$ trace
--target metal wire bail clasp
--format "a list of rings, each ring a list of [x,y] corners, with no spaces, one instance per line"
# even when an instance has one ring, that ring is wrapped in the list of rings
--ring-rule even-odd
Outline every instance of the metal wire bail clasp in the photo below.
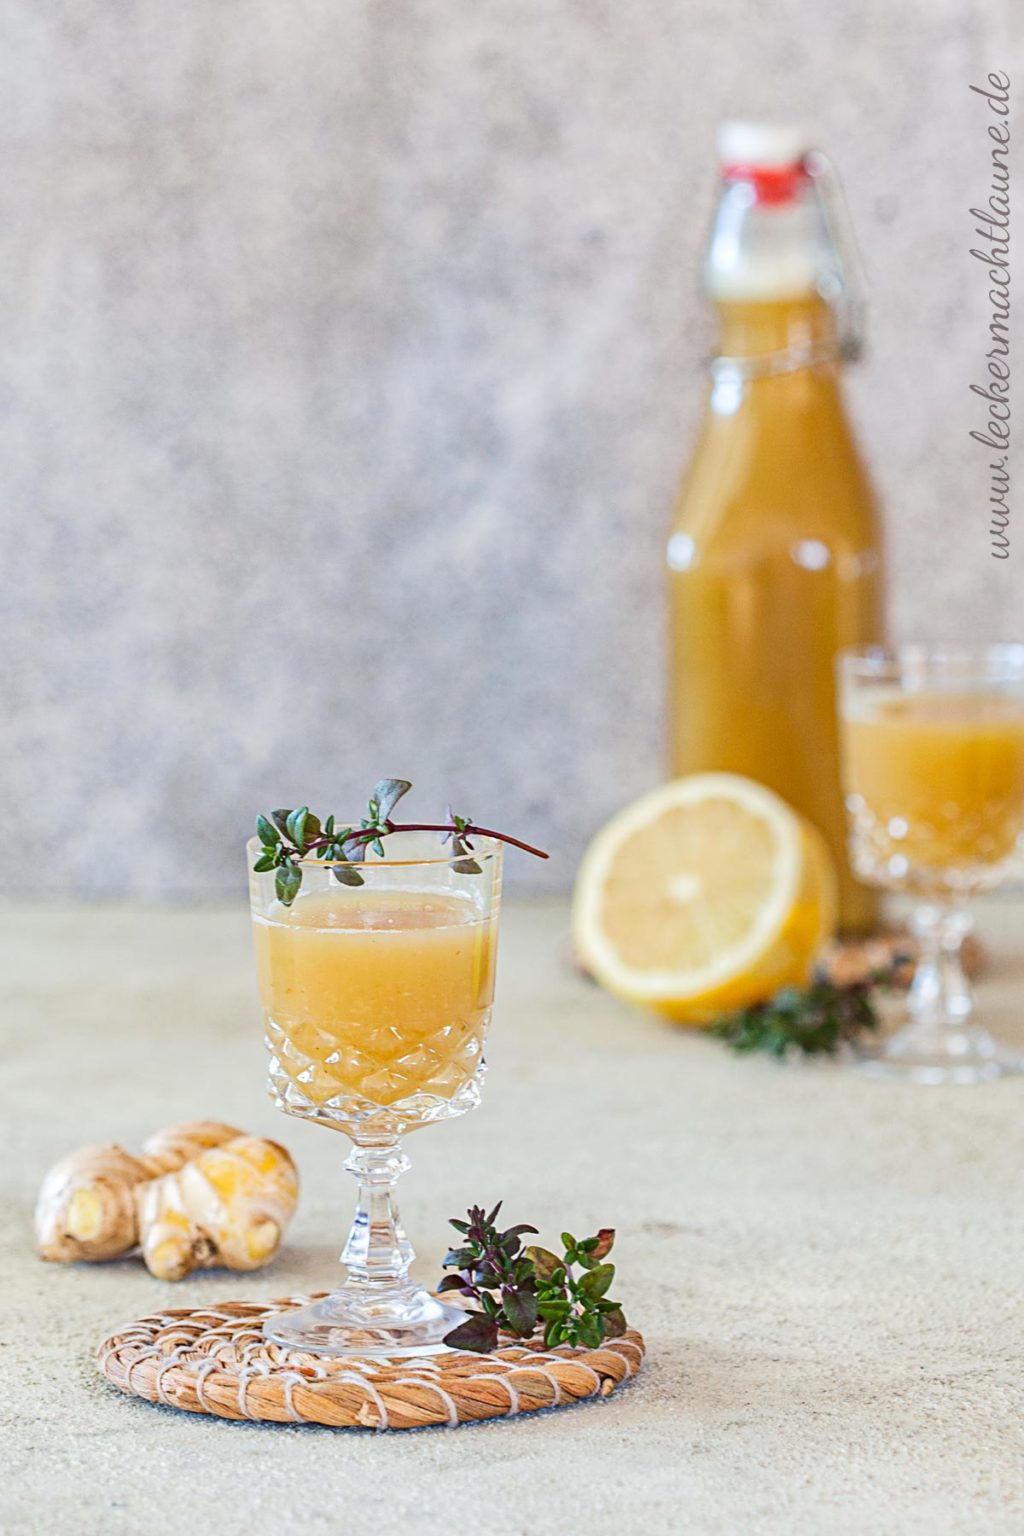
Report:
[[[865,303],[866,281],[863,263],[840,180],[830,159],[822,151],[815,149],[807,152],[803,159],[803,164],[818,202],[824,227],[835,256],[835,266],[822,272],[818,281],[819,294],[829,305],[835,317],[838,353],[843,360],[855,361],[862,355],[865,335]]]

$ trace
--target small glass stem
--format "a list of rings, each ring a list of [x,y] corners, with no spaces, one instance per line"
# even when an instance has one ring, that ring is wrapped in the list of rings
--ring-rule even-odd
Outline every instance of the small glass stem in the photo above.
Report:
[[[358,1204],[353,1224],[341,1257],[348,1270],[347,1286],[360,1288],[384,1286],[392,1290],[406,1285],[414,1253],[403,1229],[394,1195],[395,1184],[410,1163],[397,1141],[384,1145],[355,1145],[344,1167],[357,1179],[359,1186]]]
[[[913,914],[912,928],[920,943],[920,954],[908,1000],[908,1011],[915,1026],[923,1033],[939,1035],[968,1026],[973,1008],[971,988],[962,966],[962,944],[973,925],[970,915],[953,901],[919,906]]]
[[[356,1143],[344,1166],[358,1180],[359,1192],[356,1215],[340,1260],[347,1266],[347,1276],[335,1290],[307,1305],[269,1316],[263,1323],[264,1335],[279,1345],[327,1355],[392,1355],[432,1353],[443,1347],[444,1337],[465,1320],[465,1310],[441,1300],[411,1278],[409,1271],[415,1254],[403,1230],[394,1197],[394,1187],[409,1163],[397,1140],[385,1143]]]

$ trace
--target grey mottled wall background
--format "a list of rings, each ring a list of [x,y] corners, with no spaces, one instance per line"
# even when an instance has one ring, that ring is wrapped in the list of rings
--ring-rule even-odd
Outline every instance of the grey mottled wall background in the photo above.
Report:
[[[566,884],[584,837],[612,807],[658,778],[662,735],[661,549],[670,500],[701,406],[697,361],[708,339],[694,284],[713,194],[713,126],[725,114],[792,116],[809,121],[841,167],[872,280],[872,352],[851,384],[855,413],[887,505],[898,632],[1006,635],[1024,630],[1024,523],[1010,562],[988,556],[983,458],[967,439],[986,323],[983,273],[968,257],[970,203],[987,194],[987,114],[967,86],[994,68],[1021,75],[1023,15],[1015,0],[829,0],[472,0],[178,0],[8,0],[0,16],[0,213],[3,761],[8,826],[48,828],[62,849],[51,878],[83,892],[239,889],[241,840],[257,807],[300,799],[344,811],[385,770],[415,778],[423,809],[445,799],[548,843],[560,857],[545,870],[519,867],[520,878]]]

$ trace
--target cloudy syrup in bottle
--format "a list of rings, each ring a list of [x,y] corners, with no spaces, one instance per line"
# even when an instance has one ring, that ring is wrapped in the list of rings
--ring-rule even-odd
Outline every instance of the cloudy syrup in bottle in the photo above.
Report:
[[[883,606],[880,529],[875,499],[845,414],[840,379],[842,360],[854,351],[850,286],[818,175],[798,133],[733,123],[720,133],[723,183],[704,280],[719,323],[705,418],[679,498],[668,546],[671,628],[670,752],[672,772],[733,771],[767,784],[818,827],[833,853],[840,882],[840,926],[847,932],[868,932],[877,920],[877,896],[854,879],[848,861],[840,772],[834,660],[841,647],[883,640]]]

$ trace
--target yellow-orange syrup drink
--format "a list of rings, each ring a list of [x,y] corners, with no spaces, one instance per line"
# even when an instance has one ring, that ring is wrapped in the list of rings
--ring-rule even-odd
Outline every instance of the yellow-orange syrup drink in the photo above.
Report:
[[[347,1095],[386,1107],[420,1093],[449,1100],[471,1080],[479,1064],[494,991],[496,916],[482,913],[470,897],[434,891],[337,888],[300,895],[289,908],[278,904],[254,919],[257,968],[268,1038],[283,1075],[315,1106]]]
[[[1024,875],[1024,645],[973,646],[952,645],[854,649],[841,655],[839,669],[843,765],[853,866],[863,878],[882,888],[911,892],[919,899],[910,922],[921,947],[908,1001],[909,1022],[867,1057],[866,1068],[878,1074],[908,1076],[927,1083],[972,1082],[1022,1069],[1021,1053],[1004,1049],[972,1019],[972,997],[959,955],[972,920],[962,904],[971,895]]]
[[[670,765],[674,774],[719,770],[740,773],[768,785],[817,826],[829,844],[840,878],[840,925],[850,931],[869,929],[877,914],[877,897],[854,878],[847,859],[838,749],[834,663],[840,648],[881,639],[883,630],[881,543],[876,503],[846,416],[841,391],[841,358],[848,345],[842,317],[842,263],[797,134],[734,123],[722,133],[723,187],[706,269],[705,287],[717,317],[716,354],[705,418],[680,495],[668,548],[671,631]]]
[[[376,786],[361,833],[348,829],[333,842],[335,817],[322,824],[306,809],[259,818],[249,851],[251,912],[269,1066],[268,1085],[278,1109],[344,1133],[354,1144],[344,1167],[359,1181],[359,1205],[342,1256],[347,1278],[329,1296],[266,1317],[262,1332],[277,1345],[330,1355],[435,1351],[465,1319],[464,1310],[430,1291],[409,1272],[414,1255],[398,1215],[393,1189],[409,1162],[400,1141],[408,1132],[460,1116],[478,1105],[485,1072],[483,1049],[494,994],[503,840],[452,817],[442,825],[395,826],[388,812],[410,785],[390,778]]]
[[[892,879],[928,890],[953,883],[984,884],[986,871],[1009,857],[1024,832],[1024,697],[952,692],[880,693],[851,704],[843,721],[848,802],[861,827],[872,860],[886,866]]]

